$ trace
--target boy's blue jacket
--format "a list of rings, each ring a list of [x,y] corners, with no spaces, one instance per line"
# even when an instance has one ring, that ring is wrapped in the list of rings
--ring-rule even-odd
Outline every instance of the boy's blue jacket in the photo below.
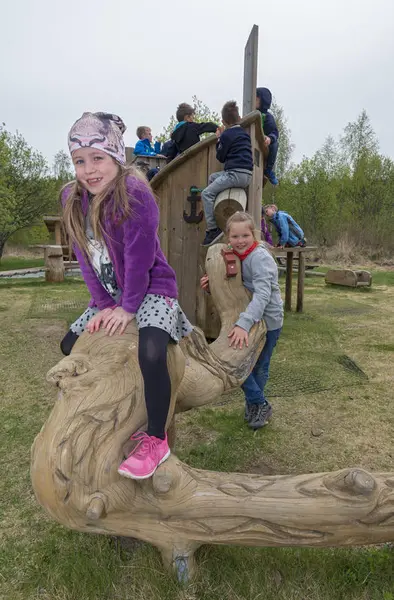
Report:
[[[224,130],[221,134],[216,146],[216,157],[219,162],[224,163],[224,170],[244,170],[253,171],[253,162],[251,140],[249,135],[240,125],[236,125]]]
[[[157,154],[156,153],[151,145],[150,141],[146,138],[147,139],[139,140],[136,144],[136,145],[134,149],[134,154],[137,155],[154,156]]]
[[[272,100],[272,96],[271,91],[267,88],[261,87],[256,89],[256,94],[260,99],[260,107],[259,109],[262,114],[263,131],[266,136],[270,138],[272,142],[276,142],[279,137],[279,133],[275,119],[273,115],[268,111],[271,106]]]
[[[271,220],[277,232],[279,237],[279,241],[280,245],[288,244],[291,246],[295,246],[304,239],[304,233],[301,228],[289,214],[284,211],[277,211],[274,215]]]

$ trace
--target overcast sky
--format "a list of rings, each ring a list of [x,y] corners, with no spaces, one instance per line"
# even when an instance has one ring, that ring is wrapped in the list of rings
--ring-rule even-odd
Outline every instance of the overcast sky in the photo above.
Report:
[[[243,0],[232,4],[223,0],[195,0],[191,2],[176,0],[68,0],[61,2],[50,0],[2,0],[0,48],[0,118],[10,131],[19,130],[30,144],[39,150],[51,161],[58,148],[66,149],[67,132],[74,121],[85,111],[105,111],[118,113],[127,124],[126,145],[134,145],[136,127],[142,124],[151,126],[155,136],[167,124],[178,103],[191,100],[194,93],[212,109],[219,111],[225,101],[235,98],[242,104],[243,59],[244,47],[253,24],[259,25],[259,52],[258,85],[269,87],[286,114],[296,148],[294,160],[313,154],[329,134],[338,136],[348,121],[355,120],[363,108],[367,110],[379,139],[382,152],[394,158],[394,0],[287,0]]]

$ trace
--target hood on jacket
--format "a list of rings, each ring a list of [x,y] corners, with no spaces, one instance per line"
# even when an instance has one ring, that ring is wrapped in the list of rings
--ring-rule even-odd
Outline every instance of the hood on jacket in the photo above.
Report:
[[[272,100],[272,96],[271,91],[267,88],[263,87],[259,87],[256,91],[256,96],[261,99],[260,100],[260,107],[258,110],[265,113],[271,106]]]
[[[186,132],[186,128],[185,126],[187,122],[185,121],[180,121],[176,126],[171,136],[172,140],[179,144],[182,140]]]

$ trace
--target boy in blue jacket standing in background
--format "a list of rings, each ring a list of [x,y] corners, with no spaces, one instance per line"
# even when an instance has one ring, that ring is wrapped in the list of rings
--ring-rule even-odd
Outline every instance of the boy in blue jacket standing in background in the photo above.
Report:
[[[223,237],[223,232],[217,225],[214,214],[214,206],[217,195],[222,191],[233,187],[244,188],[248,187],[251,181],[253,173],[253,162],[251,140],[249,134],[239,125],[240,119],[239,110],[235,101],[229,101],[222,108],[222,118],[224,129],[218,129],[216,133],[218,139],[216,147],[216,157],[219,162],[224,163],[224,171],[213,173],[209,176],[208,185],[202,192],[202,197],[207,228],[206,234],[202,246],[209,246]]]
[[[303,230],[289,214],[284,211],[280,211],[277,206],[273,204],[264,206],[264,213],[274,226],[277,232],[279,241],[278,247],[291,247],[300,246],[304,247],[306,243]]]
[[[268,178],[272,185],[278,185],[279,182],[274,171],[274,167],[278,150],[279,133],[274,116],[268,111],[271,106],[272,100],[272,94],[268,88],[261,87],[256,89],[256,108],[262,113],[262,125],[265,138],[265,142],[269,149],[266,167],[263,174]]]

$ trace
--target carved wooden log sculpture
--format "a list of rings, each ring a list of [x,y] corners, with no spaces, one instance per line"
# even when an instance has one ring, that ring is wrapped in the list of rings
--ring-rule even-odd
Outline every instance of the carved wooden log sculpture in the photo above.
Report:
[[[172,455],[149,480],[138,482],[120,477],[117,468],[123,457],[122,447],[131,434],[146,424],[142,379],[138,365],[137,353],[138,335],[132,323],[120,339],[109,338],[102,332],[82,335],[70,356],[63,359],[48,374],[48,379],[59,386],[59,399],[33,445],[31,472],[33,485],[38,501],[55,520],[76,530],[135,537],[156,545],[161,551],[165,564],[175,566],[179,578],[187,579],[193,571],[193,553],[203,543],[278,546],[294,545],[325,546],[377,543],[394,539],[394,473],[370,474],[360,469],[348,469],[337,472],[291,476],[265,476],[245,474],[209,472],[191,468]],[[227,332],[249,300],[239,276],[227,279],[221,251],[223,245],[218,244],[208,250],[207,271],[210,277],[211,292],[222,321],[222,331],[218,339],[208,347],[202,332],[196,329],[180,346],[171,345],[167,354],[172,386],[172,396],[169,421],[174,412],[213,402],[223,391],[239,385],[251,370],[264,343],[265,332],[262,324],[256,325],[251,332],[249,348],[235,351],[228,347]]]

